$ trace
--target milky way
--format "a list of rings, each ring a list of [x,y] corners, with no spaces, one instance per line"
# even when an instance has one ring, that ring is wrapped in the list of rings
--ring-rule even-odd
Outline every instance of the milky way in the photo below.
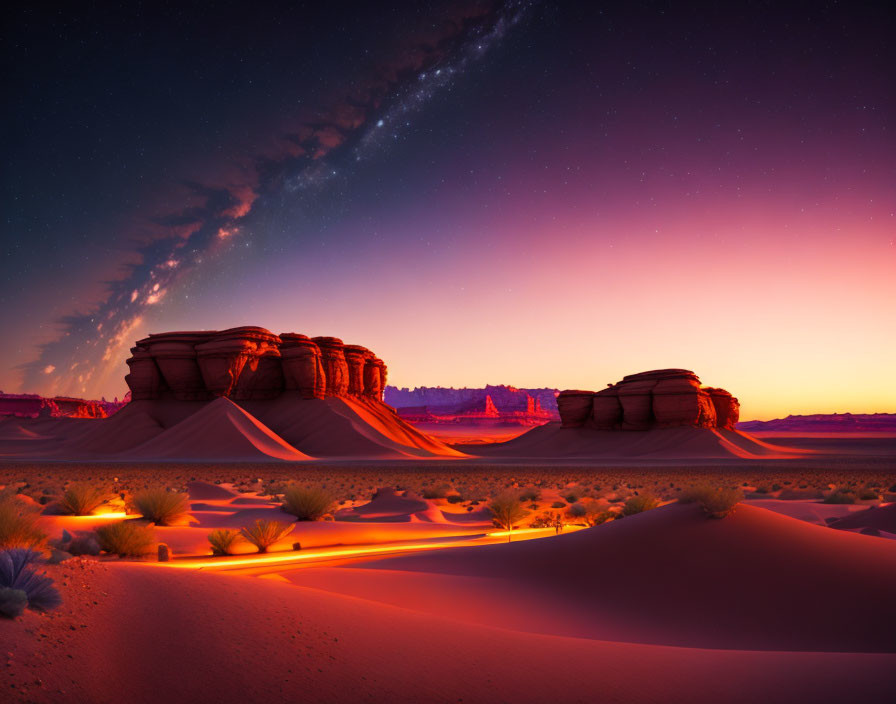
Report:
[[[247,181],[220,185],[188,184],[193,205],[155,220],[170,233],[138,248],[140,263],[132,266],[129,276],[110,285],[107,298],[88,314],[64,316],[61,337],[43,345],[37,358],[23,366],[23,388],[48,390],[52,393],[85,394],[106,382],[151,308],[165,305],[176,287],[202,267],[214,266],[221,253],[236,247],[247,246],[252,234],[243,224],[260,197],[316,195],[338,176],[344,179],[354,162],[386,156],[391,145],[436,95],[449,90],[471,65],[482,60],[513,26],[522,20],[534,2],[508,2],[481,14],[463,17],[453,32],[440,38],[444,48],[427,47],[415,64],[387,69],[390,73],[410,74],[402,80],[381,79],[385,91],[363,109],[352,103],[334,105],[330,114],[354,113],[350,120],[326,119],[309,122],[283,138],[289,150],[274,157],[258,157],[247,171]]]

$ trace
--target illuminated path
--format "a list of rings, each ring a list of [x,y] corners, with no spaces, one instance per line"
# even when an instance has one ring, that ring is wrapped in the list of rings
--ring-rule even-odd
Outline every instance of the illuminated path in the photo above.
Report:
[[[431,539],[373,545],[343,546],[274,553],[237,555],[231,557],[209,558],[188,558],[176,559],[168,562],[148,563],[154,566],[196,570],[237,571],[243,574],[260,574],[277,571],[284,567],[299,566],[324,562],[421,551],[436,550],[475,545],[507,543],[508,531],[498,531],[474,536],[466,535],[453,536],[435,541]],[[546,538],[555,534],[554,528],[527,528],[512,531],[512,541]],[[581,526],[567,526],[563,532],[578,530]]]

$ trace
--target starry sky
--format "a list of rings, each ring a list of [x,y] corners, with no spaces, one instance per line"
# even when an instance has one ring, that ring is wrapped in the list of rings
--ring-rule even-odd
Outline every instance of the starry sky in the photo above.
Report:
[[[123,396],[128,347],[148,332],[258,325],[280,332],[332,335],[369,347],[385,360],[396,385],[480,386],[487,383],[597,389],[631,372],[681,366],[741,397],[743,419],[826,412],[896,412],[896,159],[893,31],[883,3],[468,2],[324,3],[23,3],[6,13],[3,48],[8,108],[4,115],[0,390],[97,397]]]

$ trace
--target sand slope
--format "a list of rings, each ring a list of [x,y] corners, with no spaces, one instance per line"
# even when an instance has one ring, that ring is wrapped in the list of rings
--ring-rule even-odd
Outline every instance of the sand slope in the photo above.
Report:
[[[307,455],[295,449],[262,423],[227,398],[219,398],[203,406],[200,410],[146,442],[121,454],[122,459],[161,459],[184,460],[200,459],[241,460],[274,459],[297,461],[311,459]]]
[[[256,402],[248,401],[241,404],[249,411],[296,448],[314,457],[359,457],[389,459],[397,458],[462,457],[462,453],[418,431],[387,410],[362,401],[344,398],[302,399],[285,394],[274,401]]]
[[[64,459],[219,460],[294,460],[323,457],[341,459],[346,458],[394,459],[461,458],[464,454],[414,429],[383,405],[357,399],[330,398],[322,400],[304,399],[292,394],[285,394],[275,400],[242,402],[240,406],[227,399],[203,402],[165,400],[133,402],[108,419],[20,419],[0,421],[0,457]]]
[[[32,613],[0,627],[0,651],[7,653],[2,685],[6,700],[38,702],[146,703],[247,702],[542,702],[560,699],[566,702],[620,701],[629,702],[831,702],[860,701],[866,704],[888,701],[896,657],[889,655],[715,651],[593,641],[522,633],[455,622],[449,617],[434,616],[254,578],[190,572],[133,564],[86,565],[77,560],[50,568],[62,588],[63,607],[49,616]]]
[[[706,519],[695,505],[672,505],[572,534],[520,543],[422,553],[360,563],[353,567],[292,571],[285,575],[295,583],[440,613],[469,614],[475,622],[567,636],[706,648],[876,652],[896,652],[892,631],[880,624],[896,625],[896,546],[892,541],[820,527],[750,506],[739,506],[735,514],[723,520]]]
[[[664,460],[693,458],[708,459],[784,459],[799,456],[810,451],[783,447],[764,442],[738,431],[703,428],[669,428],[638,432],[614,431],[600,431],[588,428],[562,428],[559,423],[550,423],[533,429],[509,442],[461,447],[466,450],[490,457],[543,458],[631,458]]]

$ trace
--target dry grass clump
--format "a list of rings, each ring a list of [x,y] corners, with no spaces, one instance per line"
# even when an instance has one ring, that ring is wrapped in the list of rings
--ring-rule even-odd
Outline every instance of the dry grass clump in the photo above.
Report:
[[[126,557],[131,556],[135,557],[146,555],[152,551],[155,543],[155,536],[151,527],[134,520],[125,520],[119,522],[106,524],[97,528],[95,532],[100,548],[108,553]]]
[[[830,504],[853,504],[857,501],[855,495],[845,490],[834,490],[824,496],[823,503]]]
[[[644,492],[630,497],[625,501],[622,512],[624,516],[634,515],[657,507],[659,502],[652,494]]]
[[[715,487],[705,484],[687,488],[678,500],[682,503],[698,503],[710,518],[723,518],[733,513],[737,504],[743,499],[743,493],[739,489],[727,487]]]
[[[0,614],[9,618],[14,618],[22,613],[26,607],[34,610],[45,611],[58,607],[61,603],[61,598],[51,579],[45,575],[37,573],[28,566],[37,561],[39,554],[29,549],[17,548],[0,552]]]
[[[0,549],[24,548],[41,550],[46,544],[47,536],[42,526],[39,510],[11,492],[1,492],[0,497]]]
[[[452,490],[449,484],[444,483],[424,488],[422,492],[422,498],[431,500],[447,498],[448,495]]]
[[[240,531],[228,529],[216,529],[209,533],[207,538],[211,546],[213,555],[220,556],[232,555],[234,545],[240,540],[241,536]]]
[[[293,530],[295,524],[285,524],[272,520],[266,520],[258,519],[252,525],[242,527],[240,530],[241,536],[257,548],[259,553],[266,553],[269,547],[288,534]]]
[[[60,509],[64,514],[82,516],[90,514],[110,498],[109,492],[104,488],[88,482],[72,482],[67,487],[58,503]]]
[[[336,501],[333,495],[325,489],[320,487],[308,487],[295,484],[287,486],[284,491],[282,508],[287,512],[295,515],[298,521],[314,521],[319,520],[335,509]]]
[[[188,493],[170,492],[163,488],[150,488],[136,493],[130,502],[133,508],[145,518],[161,526],[167,526],[185,518],[189,515],[190,505]]]

